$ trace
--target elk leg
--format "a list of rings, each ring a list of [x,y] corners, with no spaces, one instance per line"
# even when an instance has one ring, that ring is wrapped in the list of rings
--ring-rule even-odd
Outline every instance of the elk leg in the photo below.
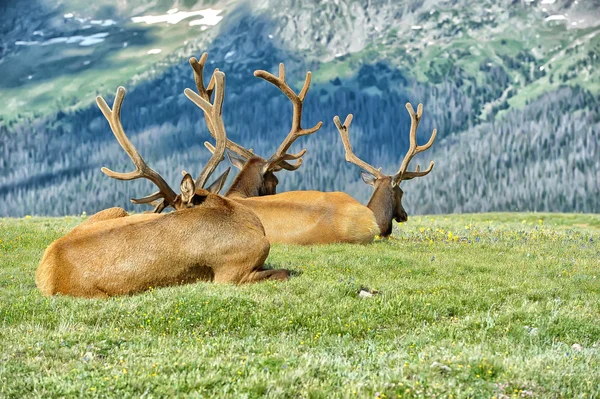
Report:
[[[251,272],[240,280],[239,284],[258,282],[260,281],[267,280],[286,281],[289,277],[289,271],[282,269],[264,269],[262,267]]]
[[[94,285],[94,289],[93,292],[89,293],[91,294],[90,297],[99,298],[109,298],[110,296],[108,293],[97,285]]]

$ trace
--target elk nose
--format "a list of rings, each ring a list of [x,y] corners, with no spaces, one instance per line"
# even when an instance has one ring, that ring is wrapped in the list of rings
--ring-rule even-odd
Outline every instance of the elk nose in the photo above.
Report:
[[[398,223],[402,223],[407,221],[408,220],[408,216],[406,212],[404,210],[403,212],[399,214],[399,215],[395,217],[395,219]]]

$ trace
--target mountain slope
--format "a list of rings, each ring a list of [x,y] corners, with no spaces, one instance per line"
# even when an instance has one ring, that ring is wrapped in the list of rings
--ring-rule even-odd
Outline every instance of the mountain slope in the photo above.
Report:
[[[425,115],[418,134],[423,141],[436,126],[439,139],[430,152],[421,155],[420,162],[437,161],[432,175],[405,184],[409,213],[499,210],[599,211],[597,173],[598,111],[600,87],[599,51],[598,2],[494,2],[360,1],[306,2],[265,0],[256,2],[211,2],[224,18],[212,27],[190,26],[191,17],[174,24],[138,25],[128,18],[137,15],[170,16],[182,12],[206,12],[208,5],[173,3],[134,10],[127,1],[104,17],[116,21],[108,38],[92,47],[97,61],[69,71],[55,70],[46,77],[34,77],[25,85],[0,77],[0,86],[11,98],[5,114],[18,109],[21,117],[11,114],[0,127],[0,215],[90,213],[112,205],[130,206],[126,200],[152,188],[144,182],[115,182],[98,172],[101,165],[123,171],[132,168],[92,101],[96,92],[110,97],[119,83],[130,89],[123,108],[123,124],[148,162],[176,186],[182,169],[199,171],[208,154],[201,145],[208,137],[200,111],[182,95],[184,87],[193,87],[192,73],[186,59],[208,49],[210,67],[218,67],[227,74],[225,120],[229,137],[267,157],[289,129],[291,106],[281,92],[251,75],[255,69],[275,70],[278,62],[285,61],[288,80],[298,89],[307,69],[313,70],[313,84],[306,101],[304,120],[307,126],[323,120],[325,125],[317,134],[295,145],[309,149],[303,168],[293,173],[281,173],[281,189],[344,190],[365,202],[370,189],[360,181],[357,168],[344,162],[342,146],[331,120],[334,115],[356,114],[351,133],[358,155],[392,174],[406,150],[409,119],[403,103],[425,103]],[[35,45],[8,49],[0,63],[2,75],[10,57],[29,60],[40,51],[60,51],[57,60],[48,59],[41,70],[46,70],[80,47],[58,42],[62,47]],[[158,54],[144,54],[164,40],[176,43]],[[122,47],[125,37],[144,37],[137,45]],[[28,73],[25,68],[10,69],[16,77]],[[573,181],[586,182],[574,190]],[[74,16],[85,11],[72,7]]]

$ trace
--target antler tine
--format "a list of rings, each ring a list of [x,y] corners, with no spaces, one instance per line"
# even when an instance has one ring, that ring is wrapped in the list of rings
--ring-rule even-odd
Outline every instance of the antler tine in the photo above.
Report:
[[[131,201],[132,202],[136,204],[140,204],[151,203],[162,198],[162,195],[160,191],[159,191],[152,194],[142,198],[136,199],[132,198]]]
[[[258,70],[254,72],[254,76],[264,79],[278,88],[289,98],[292,103],[293,107],[292,126],[287,136],[275,152],[268,161],[271,165],[276,164],[288,170],[294,170],[299,168],[301,164],[300,160],[295,164],[291,164],[282,161],[289,160],[294,160],[303,155],[293,154],[286,154],[287,151],[297,138],[314,133],[320,129],[322,125],[321,121],[317,123],[314,127],[307,129],[302,129],[301,124],[303,102],[310,86],[311,78],[311,71],[307,72],[303,87],[298,96],[286,82],[284,63],[279,63],[279,76],[277,77],[266,71],[262,70]]]
[[[412,172],[405,172],[402,176],[402,180],[410,180],[416,177],[421,177],[426,175],[430,173],[432,170],[434,166],[434,161],[431,161],[428,167],[425,171],[420,172],[420,165],[417,165],[416,171]]]
[[[433,168],[435,162],[431,161],[428,168],[424,171],[420,172],[420,166],[419,164],[414,172],[407,172],[408,165],[415,155],[428,149],[432,146],[437,134],[437,129],[433,129],[432,135],[429,140],[425,145],[419,146],[417,144],[416,132],[422,116],[423,109],[423,105],[419,103],[416,114],[410,102],[405,105],[411,117],[411,126],[409,136],[409,149],[406,154],[397,173],[393,177],[394,181],[398,183],[403,180],[409,180],[416,177],[421,177],[427,175]]]
[[[205,140],[204,145],[213,155],[216,150],[216,149],[210,142],[206,141]],[[223,155],[219,161],[223,161],[225,158]]]
[[[215,79],[215,94],[214,105],[209,102],[190,89],[186,88],[184,92],[187,97],[199,107],[203,110],[206,116],[207,124],[210,119],[216,141],[216,148],[212,156],[196,180],[196,187],[203,187],[208,179],[224,156],[227,142],[226,133],[222,118],[222,114],[225,85],[225,74],[220,71],[216,71],[213,75]]]
[[[308,71],[305,80],[303,87],[300,92],[298,96],[299,100],[303,102],[310,87],[312,74],[310,71]]]
[[[333,119],[342,139],[343,145],[344,145],[346,161],[354,164],[376,177],[382,177],[383,175],[380,168],[378,169],[358,158],[354,153],[350,142],[349,135],[349,129],[354,115],[350,114],[346,118],[344,124],[342,125],[338,116],[335,116]]]
[[[153,182],[159,189],[159,191],[147,197],[140,199],[130,199],[135,203],[144,203],[153,201],[164,197],[163,207],[159,210],[162,211],[168,205],[174,206],[177,196],[164,179],[155,171],[149,167],[126,135],[122,126],[120,117],[122,103],[126,92],[125,88],[121,86],[117,89],[112,110],[101,96],[97,96],[96,101],[98,106],[109,123],[112,131],[121,146],[129,156],[135,166],[136,170],[128,173],[123,173],[115,172],[105,167],[101,169],[103,173],[110,177],[121,180],[131,180],[141,178],[146,178]]]
[[[194,57],[190,58],[189,62],[194,71],[194,78],[199,95],[209,102],[213,92],[214,86],[214,72],[211,78],[208,87],[204,87],[204,77],[203,73],[206,62],[209,53],[205,52],[201,56],[199,61]],[[215,71],[218,71],[218,67]]]
[[[211,154],[215,152],[215,148],[210,142],[206,141],[205,140],[204,145],[211,153]],[[251,148],[247,150],[252,156],[255,156],[252,148]],[[223,156],[222,161],[224,158]]]

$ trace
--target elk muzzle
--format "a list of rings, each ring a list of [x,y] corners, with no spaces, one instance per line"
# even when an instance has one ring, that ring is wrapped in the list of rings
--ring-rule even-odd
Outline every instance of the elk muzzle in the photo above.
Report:
[[[395,217],[395,219],[398,223],[402,223],[407,221],[408,220],[408,216],[406,212],[407,211],[402,210],[400,214]]]

